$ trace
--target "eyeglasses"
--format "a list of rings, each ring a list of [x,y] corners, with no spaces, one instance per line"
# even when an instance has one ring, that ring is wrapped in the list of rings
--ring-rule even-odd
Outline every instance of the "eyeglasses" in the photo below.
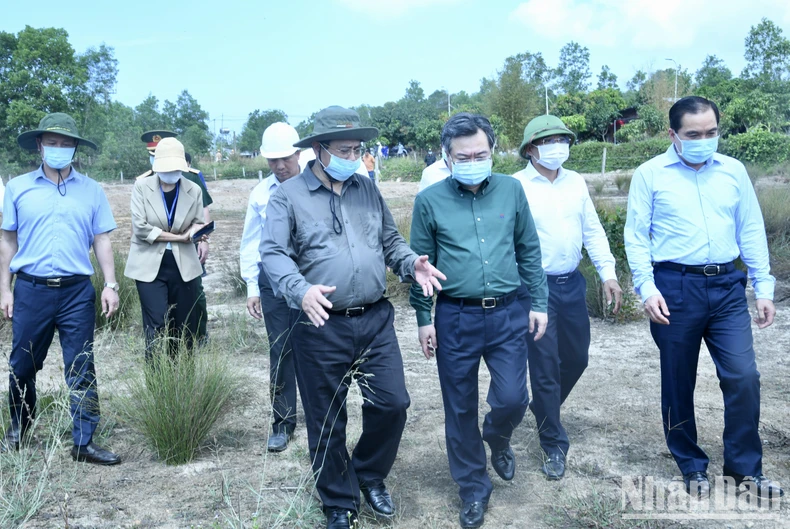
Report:
[[[567,136],[555,136],[553,137],[548,137],[539,139],[534,142],[537,145],[566,144],[570,144],[571,138]]]
[[[364,151],[363,147],[359,146],[357,147],[351,147],[331,148],[337,154],[344,158],[348,158],[353,154],[357,159],[362,155]],[[329,146],[324,146],[325,150],[330,151],[330,148]]]

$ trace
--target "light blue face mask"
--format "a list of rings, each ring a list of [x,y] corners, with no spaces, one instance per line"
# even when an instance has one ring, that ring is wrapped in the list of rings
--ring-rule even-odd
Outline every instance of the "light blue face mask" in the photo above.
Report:
[[[678,153],[685,161],[691,164],[700,164],[704,163],[713,156],[713,154],[717,151],[719,136],[712,138],[693,140],[683,140],[675,133],[678,140],[681,144],[682,151]]]
[[[321,148],[325,150],[330,156],[330,163],[326,166],[322,163],[319,156],[319,162],[327,174],[335,180],[343,182],[349,179],[359,168],[361,164],[361,157],[353,161],[344,159],[334,155],[321,144]]]
[[[472,186],[480,184],[491,175],[492,165],[492,159],[468,162],[460,164],[453,162],[452,167],[452,177],[463,185]]]
[[[57,170],[65,168],[71,163],[77,147],[70,147],[66,148],[43,146],[43,161],[49,167]]]
[[[152,167],[155,159],[155,155],[149,155],[149,162]]]

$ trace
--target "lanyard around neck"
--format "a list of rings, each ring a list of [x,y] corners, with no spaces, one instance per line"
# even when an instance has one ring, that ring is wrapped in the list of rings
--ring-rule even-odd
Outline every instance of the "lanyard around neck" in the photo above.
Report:
[[[177,182],[175,189],[175,197],[170,208],[168,210],[167,202],[165,198],[165,193],[160,186],[160,190],[167,218],[168,228],[172,228],[174,217],[174,215],[178,199],[180,188],[180,182]]]

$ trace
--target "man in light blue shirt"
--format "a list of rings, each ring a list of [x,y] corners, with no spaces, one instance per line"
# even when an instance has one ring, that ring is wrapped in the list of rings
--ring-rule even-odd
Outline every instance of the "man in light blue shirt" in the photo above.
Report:
[[[714,102],[692,95],[676,102],[669,111],[671,145],[667,152],[643,164],[634,173],[630,188],[624,238],[635,286],[643,300],[655,343],[661,351],[662,411],[667,444],[684,477],[687,491],[694,497],[708,497],[710,489],[707,473],[708,457],[698,444],[693,399],[701,339],[705,340],[716,368],[724,399],[724,474],[737,482],[750,481],[759,496],[779,497],[784,492],[762,474],[762,445],[758,432],[760,405],[760,385],[753,346],[750,316],[745,295],[746,275],[736,269],[733,261],[739,256],[746,265],[755,290],[758,329],[772,324],[775,313],[773,301],[774,278],[770,275],[768,249],[760,207],[745,168],[739,161],[717,153],[719,112]]]
[[[280,452],[285,450],[296,426],[296,383],[294,361],[290,343],[290,309],[282,296],[275,295],[266,272],[262,267],[259,249],[266,219],[266,212],[269,199],[281,183],[301,173],[299,163],[300,151],[292,145],[300,140],[296,130],[287,123],[278,122],[267,127],[262,136],[261,155],[266,158],[272,173],[254,188],[249,199],[240,248],[240,266],[242,277],[247,285],[247,308],[250,315],[256,319],[264,318],[269,344],[270,366],[270,394],[273,416],[272,432],[267,443],[268,452]]]
[[[12,319],[12,349],[10,357],[9,399],[11,423],[0,446],[0,451],[18,450],[23,437],[35,416],[36,404],[36,372],[42,368],[56,328],[61,342],[66,382],[70,391],[70,409],[73,420],[73,459],[103,465],[120,464],[119,456],[91,442],[99,419],[99,409],[92,347],[95,321],[95,292],[89,277],[94,273],[89,255],[92,246],[106,282],[101,297],[103,312],[109,318],[119,306],[113,256],[109,234],[116,226],[109,204],[101,187],[94,181],[76,171],[71,164],[77,147],[84,144],[95,149],[95,144],[79,136],[74,120],[66,114],[56,113],[45,116],[37,129],[20,134],[18,142],[22,148],[40,151],[44,163],[36,170],[12,179],[7,186],[0,244],[0,310],[5,318]],[[10,280],[15,273],[17,278],[12,293]]]

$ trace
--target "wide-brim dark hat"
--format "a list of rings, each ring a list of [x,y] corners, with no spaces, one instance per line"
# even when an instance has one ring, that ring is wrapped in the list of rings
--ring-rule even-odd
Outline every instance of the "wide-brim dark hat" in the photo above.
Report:
[[[76,139],[80,145],[85,145],[97,150],[97,145],[91,141],[84,138],[79,135],[76,124],[73,118],[64,113],[51,113],[42,118],[37,129],[25,132],[19,135],[17,139],[18,143],[22,148],[33,151],[37,149],[36,138],[45,133],[49,133],[58,134]]]
[[[360,117],[356,111],[337,106],[331,106],[316,113],[313,133],[293,144],[294,147],[301,148],[308,147],[314,142],[337,140],[351,140],[368,141],[380,135],[378,129],[374,127],[362,127]]]

